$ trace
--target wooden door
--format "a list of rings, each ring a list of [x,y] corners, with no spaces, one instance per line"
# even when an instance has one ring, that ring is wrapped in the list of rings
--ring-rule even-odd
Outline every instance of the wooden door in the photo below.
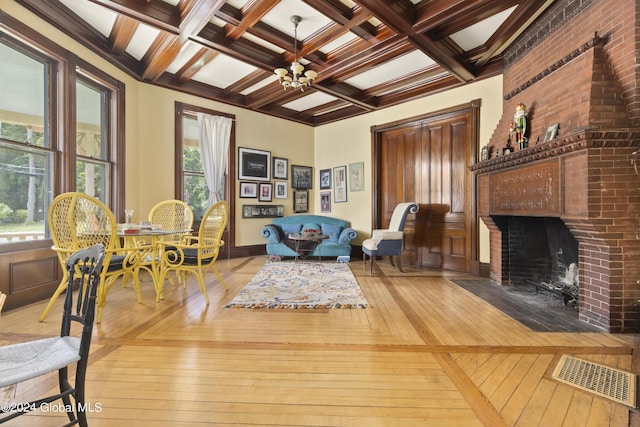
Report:
[[[394,207],[402,201],[416,201],[420,207],[418,214],[409,216],[405,229],[405,240],[403,254],[403,264],[440,268],[457,271],[470,271],[473,243],[473,218],[471,188],[471,175],[468,169],[477,145],[473,109],[467,108],[379,131],[375,137],[374,158],[375,199],[374,226],[383,227],[388,224]]]

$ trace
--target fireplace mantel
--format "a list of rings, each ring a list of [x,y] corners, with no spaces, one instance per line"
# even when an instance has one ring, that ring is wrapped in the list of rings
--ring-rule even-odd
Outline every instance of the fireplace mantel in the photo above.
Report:
[[[531,146],[513,153],[477,163],[471,166],[469,170],[479,173],[491,172],[550,158],[555,158],[560,155],[591,148],[618,147],[640,147],[640,130],[636,128],[630,129],[626,128],[610,129],[589,129],[577,130],[566,136],[557,138],[551,141]]]

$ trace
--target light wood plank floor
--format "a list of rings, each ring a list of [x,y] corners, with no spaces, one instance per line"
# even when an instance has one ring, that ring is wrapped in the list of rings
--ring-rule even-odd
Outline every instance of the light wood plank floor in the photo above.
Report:
[[[357,260],[350,265],[371,306],[365,309],[301,310],[222,309],[266,262],[266,256],[218,261],[218,265],[230,289],[226,293],[211,273],[207,277],[211,305],[206,306],[194,278],[186,287],[166,285],[164,302],[156,303],[150,278],[143,279],[143,303],[137,304],[133,287],[113,287],[101,323],[95,327],[87,383],[87,399],[97,410],[89,415],[91,426],[192,426],[196,425],[261,426],[619,426],[634,425],[637,414],[627,407],[554,381],[549,377],[561,354],[570,353],[592,361],[627,370],[639,370],[634,355],[639,336],[602,333],[535,333],[448,279],[468,276],[444,271],[407,269],[402,275],[384,262],[373,276]],[[16,342],[58,333],[60,303],[42,324],[37,320],[44,307],[44,302],[5,313],[0,317],[0,343]],[[19,385],[14,399],[18,401],[55,386],[55,376]],[[62,414],[36,412],[11,425],[55,425],[62,420]]]

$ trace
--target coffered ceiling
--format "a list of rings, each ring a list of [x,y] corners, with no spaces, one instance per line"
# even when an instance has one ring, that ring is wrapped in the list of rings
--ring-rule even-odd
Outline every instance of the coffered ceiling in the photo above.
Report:
[[[81,43],[93,50],[138,80],[314,126],[328,123],[412,100],[502,73],[502,53],[554,0],[228,0],[15,0]],[[307,69],[319,74],[311,87],[283,90],[273,69],[290,67],[297,46],[299,62]],[[294,48],[294,26],[290,19],[293,14],[302,18],[297,30],[298,40]]]

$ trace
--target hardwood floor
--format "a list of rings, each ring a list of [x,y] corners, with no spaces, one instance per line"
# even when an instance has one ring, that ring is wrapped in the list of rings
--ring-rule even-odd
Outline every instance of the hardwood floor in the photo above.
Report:
[[[377,263],[379,270],[372,277],[358,260],[349,264],[371,306],[365,309],[291,310],[222,309],[266,262],[266,256],[218,261],[218,266],[230,289],[226,293],[213,274],[206,275],[211,304],[207,307],[193,277],[186,287],[166,285],[164,302],[156,303],[150,278],[143,278],[143,303],[137,304],[133,287],[113,287],[100,323],[94,330],[87,384],[87,399],[96,411],[88,414],[91,426],[192,426],[196,425],[261,426],[621,426],[633,425],[636,414],[627,407],[552,380],[550,376],[561,355],[567,353],[613,367],[638,370],[632,355],[638,336],[596,332],[566,333],[535,332],[448,279],[474,277],[433,270],[405,269],[405,275],[393,270],[386,261]],[[0,318],[0,343],[16,342],[59,332],[59,305],[43,324],[38,321],[44,302],[2,314]],[[46,426],[60,424],[63,414],[35,412],[10,425]],[[42,390],[56,386],[54,376],[18,386],[15,402]]]

